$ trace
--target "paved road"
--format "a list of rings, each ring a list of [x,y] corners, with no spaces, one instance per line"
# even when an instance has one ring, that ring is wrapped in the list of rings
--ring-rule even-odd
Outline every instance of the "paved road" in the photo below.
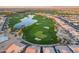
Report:
[[[70,20],[63,17],[58,16],[60,17],[56,17],[60,19],[69,25],[75,29],[77,30],[75,31],[79,31],[79,25],[74,25],[74,23],[72,22],[67,21]]]
[[[5,21],[3,16],[0,20],[1,21],[2,21],[0,24],[0,31],[1,31],[4,23]]]
[[[3,20],[5,21],[3,25],[1,30],[4,31],[5,29],[6,24],[7,26],[8,21],[8,17],[6,15],[6,18],[5,16]]]
[[[4,42],[0,43],[0,52],[5,50],[9,45],[13,44],[13,43],[18,45],[19,46],[24,46],[24,44],[20,43],[22,40],[12,37],[12,38]]]
[[[8,21],[8,17],[6,16],[1,16],[4,17],[0,20],[4,21],[0,24],[0,31],[4,31],[6,26],[8,22],[6,21]]]

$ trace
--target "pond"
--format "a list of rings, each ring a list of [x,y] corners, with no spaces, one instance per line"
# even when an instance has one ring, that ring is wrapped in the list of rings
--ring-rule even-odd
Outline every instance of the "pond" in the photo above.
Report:
[[[24,18],[19,20],[22,21],[14,25],[14,28],[18,29],[22,29],[23,28],[31,25],[37,22],[37,20],[31,18],[34,17],[32,15],[28,15],[28,17],[24,17]]]

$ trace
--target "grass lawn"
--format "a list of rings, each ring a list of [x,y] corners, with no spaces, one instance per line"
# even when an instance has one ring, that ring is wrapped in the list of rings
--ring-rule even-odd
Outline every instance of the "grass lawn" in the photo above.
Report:
[[[55,44],[59,42],[58,38],[57,40],[56,32],[54,28],[56,23],[52,20],[48,18],[41,16],[34,16],[34,19],[38,20],[38,22],[28,27],[24,27],[26,28],[22,29],[23,31],[23,39],[32,43],[39,44]],[[21,21],[19,20],[21,19],[27,16],[28,15],[21,14],[17,14],[15,15],[10,17],[9,20],[8,24],[11,29],[13,29],[13,26]]]
[[[22,19],[23,17],[25,17],[25,15],[24,14],[17,14],[9,17],[9,22],[8,22],[8,25],[10,28],[13,28],[14,25],[20,22],[20,19]],[[27,16],[27,15],[26,16]]]
[[[50,19],[42,16],[35,16],[34,19],[38,20],[38,22],[30,26],[23,29],[23,39],[32,43],[39,44],[55,44],[59,42],[58,38],[57,40],[56,32],[54,28],[56,23]]]

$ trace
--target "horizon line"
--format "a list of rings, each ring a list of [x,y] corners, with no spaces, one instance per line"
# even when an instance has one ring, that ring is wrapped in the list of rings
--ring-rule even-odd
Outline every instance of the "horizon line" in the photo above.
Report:
[[[79,6],[0,6],[0,8],[79,8]]]

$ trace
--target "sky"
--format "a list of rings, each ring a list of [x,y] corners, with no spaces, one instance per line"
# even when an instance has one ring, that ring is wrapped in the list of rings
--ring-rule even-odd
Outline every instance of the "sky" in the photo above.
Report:
[[[0,6],[79,6],[79,0],[0,0]]]
[[[79,8],[79,6],[0,6],[0,8]]]

